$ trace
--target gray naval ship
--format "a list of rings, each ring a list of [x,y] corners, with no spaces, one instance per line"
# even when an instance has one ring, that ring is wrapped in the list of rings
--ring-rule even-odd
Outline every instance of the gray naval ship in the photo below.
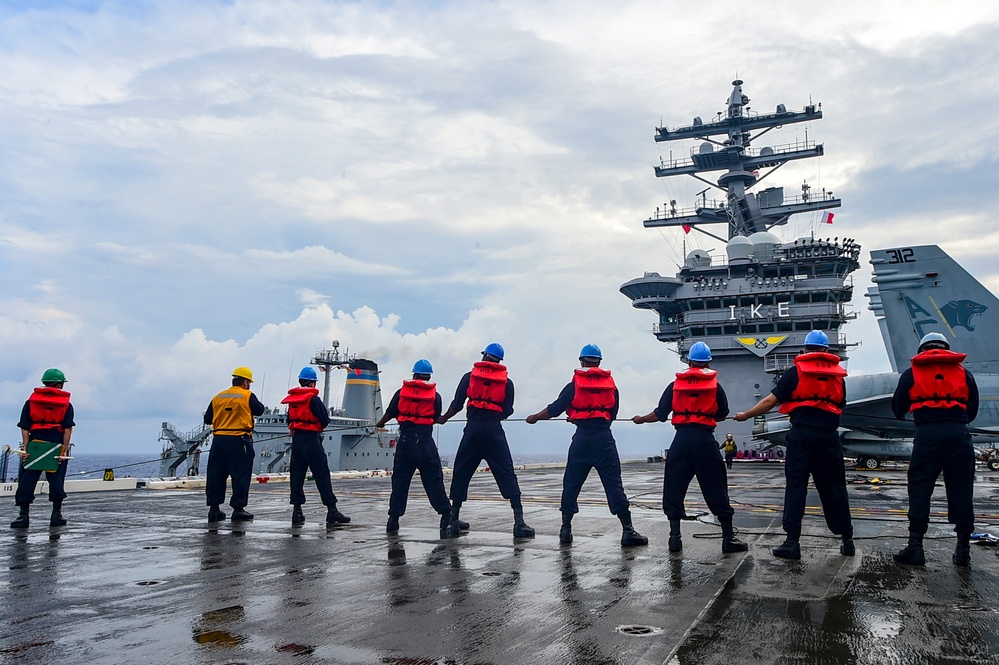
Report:
[[[708,185],[694,207],[680,210],[674,200],[643,222],[645,227],[682,227],[685,233],[696,231],[724,243],[724,256],[714,256],[700,248],[686,254],[684,267],[672,277],[649,271],[619,287],[636,308],[652,310],[659,315],[652,332],[662,342],[675,343],[680,359],[685,361],[689,347],[698,340],[707,343],[733,410],[749,408],[770,391],[803,347],[805,335],[814,328],[827,332],[831,351],[846,359],[847,341],[840,328],[857,314],[846,310],[854,292],[850,274],[859,267],[860,246],[849,238],[815,238],[814,234],[785,242],[769,231],[787,223],[793,215],[840,207],[841,201],[824,188],[816,195],[806,181],[798,194],[788,195],[781,186],[757,187],[786,162],[823,156],[824,146],[808,140],[756,148],[750,146],[775,128],[822,119],[821,105],[810,104],[795,112],[780,104],[770,114],[752,111],[740,80],[734,80],[726,111],[709,123],[696,116],[690,126],[656,128],[656,142],[695,141],[688,158],[668,158],[655,167],[657,177],[690,176]],[[743,444],[751,438],[754,423],[727,422],[723,428]],[[723,200],[708,200],[706,192],[713,187],[726,194]],[[715,182],[701,175],[721,171]]]
[[[322,437],[331,471],[366,470],[384,470],[392,468],[398,434],[397,430],[379,430],[373,426],[384,412],[377,363],[340,352],[338,341],[333,341],[332,348],[318,351],[310,361],[323,372],[323,402],[330,410],[331,420]],[[256,454],[253,471],[256,476],[289,473],[291,449],[286,407],[273,407],[256,419],[253,437]],[[165,443],[161,452],[160,477],[196,476],[203,472],[200,460],[201,452],[206,451],[211,432],[210,426],[203,425],[187,433],[180,433],[174,425],[164,422],[159,439]],[[341,408],[330,408],[330,381],[337,369],[346,372]]]

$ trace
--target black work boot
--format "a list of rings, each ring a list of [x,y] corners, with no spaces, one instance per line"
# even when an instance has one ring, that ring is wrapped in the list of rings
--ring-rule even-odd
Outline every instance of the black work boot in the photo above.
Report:
[[[970,534],[958,534],[958,542],[952,558],[954,565],[964,567],[969,566],[971,562],[970,547]]]
[[[304,524],[306,520],[302,508],[301,504],[294,504],[293,509],[291,520],[293,526],[298,526]]]
[[[19,506],[19,514],[17,518],[11,522],[10,527],[14,529],[27,528],[29,527],[29,505]]]
[[[254,519],[254,516],[243,508],[234,509],[234,510],[231,516],[231,521],[250,521]]]
[[[925,565],[925,556],[922,543],[923,535],[911,532],[910,531],[908,545],[892,557],[899,563],[907,565]]]
[[[626,509],[617,515],[622,525],[621,547],[643,546],[648,544],[648,538],[638,533],[633,526],[630,510]]]
[[[788,535],[783,543],[772,550],[773,557],[796,560],[801,559],[800,547],[797,536]]]
[[[842,541],[840,547],[840,553],[845,556],[853,556],[856,554],[856,550],[852,533],[853,532],[842,534]]]
[[[514,522],[513,536],[516,538],[535,538],[535,529],[526,524],[523,513],[523,508],[519,500],[511,500],[511,504],[513,508]]]
[[[220,509],[218,505],[211,505],[208,515],[208,522],[220,522],[226,520],[226,513]]]
[[[326,523],[327,525],[334,524],[346,524],[350,522],[351,518],[341,513],[335,504],[327,508]]]
[[[52,504],[52,512],[50,518],[50,526],[53,527],[63,526],[67,524],[67,520],[63,517],[61,513],[62,501],[54,501]]]
[[[395,515],[390,515],[387,522],[386,527],[386,532],[392,533],[399,531],[399,517]]]
[[[457,537],[457,532],[452,536],[450,527],[451,519],[450,511],[440,515],[440,538],[443,539]]]
[[[681,536],[681,524],[680,520],[676,520],[670,519],[670,533],[668,543],[668,550],[671,552],[680,552],[683,548]]]
[[[458,537],[461,530],[459,516],[461,503],[457,502],[453,502],[447,526],[449,537]]]
[[[748,550],[748,544],[735,537],[734,532],[732,516],[730,515],[718,516],[722,531],[722,549],[723,553],[729,553],[744,552]]]
[[[562,523],[559,534],[559,540],[560,544],[571,544],[573,541],[573,536],[571,528],[571,522],[572,516],[569,514],[563,513]]]

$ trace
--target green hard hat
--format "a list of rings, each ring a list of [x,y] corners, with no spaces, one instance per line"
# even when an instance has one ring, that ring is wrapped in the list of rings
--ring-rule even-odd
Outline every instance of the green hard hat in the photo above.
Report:
[[[41,380],[42,383],[62,383],[66,382],[65,374],[60,370],[56,368],[49,368],[43,374]]]

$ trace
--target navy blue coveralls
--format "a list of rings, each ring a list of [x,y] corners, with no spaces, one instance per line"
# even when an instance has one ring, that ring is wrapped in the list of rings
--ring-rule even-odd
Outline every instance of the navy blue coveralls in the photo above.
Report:
[[[243,435],[213,435],[206,472],[206,505],[213,506],[220,505],[225,502],[226,486],[227,479],[231,477],[232,495],[229,504],[235,511],[247,507],[250,482],[255,454],[253,446],[252,433]],[[251,393],[249,400],[251,414],[256,417],[262,415],[265,410],[264,405]],[[206,411],[203,422],[208,425],[212,425],[214,420],[212,403],[210,402]]]
[[[323,432],[294,429],[292,436],[290,468],[290,504],[299,505],[306,502],[304,487],[307,471],[311,470],[323,504],[329,508],[336,507],[337,499],[333,492],[327,455],[322,443]],[[310,411],[324,429],[330,424],[330,418],[328,412],[321,398],[313,394],[309,404]]]
[[[727,488],[727,475],[718,445],[714,438],[714,427],[696,423],[674,424],[676,433],[668,452],[664,474],[663,493],[663,511],[672,522],[685,517],[684,500],[691,480],[696,477],[709,510],[716,516],[732,516],[734,511],[730,504]],[[666,421],[673,407],[673,381],[664,391],[654,412],[660,422]],[[717,412],[713,415],[717,421],[723,420],[729,413],[728,398],[719,384],[716,391]]]
[[[501,421],[509,417],[514,412],[514,384],[508,378],[501,412],[468,405],[466,414],[467,422],[455,458],[450,494],[452,502],[464,503],[467,499],[467,492],[470,481],[481,461],[485,460],[504,498],[508,500],[519,498],[521,493],[513,465],[512,457]],[[449,411],[457,413],[464,406],[469,386],[471,373],[462,376]]]
[[[571,441],[564,476],[560,511],[569,518],[579,511],[577,500],[583,485],[591,469],[596,468],[605,492],[611,514],[617,515],[629,508],[629,502],[623,488],[620,460],[615,441],[611,432],[611,422],[617,418],[619,406],[619,391],[614,389],[614,405],[611,410],[610,421],[600,418],[578,419],[571,422],[577,427]],[[575,385],[571,381],[563,389],[555,402],[548,405],[547,413],[556,418],[568,409],[575,396]]]
[[[434,510],[441,515],[449,515],[451,508],[443,482],[443,474],[439,453],[432,435],[433,424],[422,425],[403,420],[399,425],[400,435],[393,464],[392,487],[388,512],[390,516],[400,517],[405,514],[411,482],[415,471],[419,470],[422,483]],[[390,420],[399,416],[398,405],[400,394],[398,389],[393,396],[385,412],[384,420]],[[434,399],[434,421],[442,414],[442,400],[438,393]]]
[[[969,392],[966,410],[959,407],[941,408],[921,407],[912,412],[916,430],[912,455],[907,473],[909,506],[909,532],[925,535],[928,527],[931,495],[937,478],[943,472],[948,508],[948,521],[955,525],[954,530],[959,535],[970,535],[974,528],[973,492],[975,472],[975,452],[967,425],[977,417],[979,406],[979,392],[973,375],[965,368]],[[903,419],[911,407],[910,391],[914,383],[911,367],[903,372],[892,399],[892,409],[897,419]]]
[[[841,443],[837,430],[840,419],[838,414],[811,406],[801,406],[791,411],[789,418],[791,427],[786,439],[786,454],[784,467],[786,483],[782,526],[789,539],[799,539],[805,509],[809,476],[811,476],[820,499],[827,526],[833,534],[852,537],[853,533]],[[798,368],[792,365],[782,376],[772,393],[781,404],[790,400],[798,384]],[[845,406],[845,386],[844,397],[840,407]]]
[[[31,505],[35,497],[35,489],[42,472],[41,470],[25,469],[22,461],[19,468],[18,485],[15,496],[15,502],[18,507]],[[33,422],[30,416],[30,409],[29,402],[25,401],[18,424],[19,429],[30,431],[29,440],[35,440],[61,444],[63,440],[63,432],[56,428],[36,429],[32,432]],[[69,460],[63,460],[54,472],[45,472],[49,487],[49,501],[55,503],[62,502],[66,497],[64,485]],[[61,423],[63,430],[74,427],[74,408],[70,403]]]

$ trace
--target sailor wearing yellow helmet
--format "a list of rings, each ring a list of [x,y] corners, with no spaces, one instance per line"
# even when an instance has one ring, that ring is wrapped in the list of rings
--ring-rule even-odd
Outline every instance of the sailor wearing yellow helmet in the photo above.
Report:
[[[204,415],[204,423],[212,426],[213,440],[208,459],[206,482],[206,500],[209,507],[208,522],[225,521],[226,515],[219,507],[225,500],[227,478],[231,478],[232,494],[229,504],[233,508],[232,521],[247,521],[253,519],[253,515],[245,510],[247,504],[253,461],[255,456],[252,438],[255,417],[264,414],[265,407],[250,390],[253,377],[250,368],[241,366],[232,371],[232,386],[217,394],[211,401]]]

